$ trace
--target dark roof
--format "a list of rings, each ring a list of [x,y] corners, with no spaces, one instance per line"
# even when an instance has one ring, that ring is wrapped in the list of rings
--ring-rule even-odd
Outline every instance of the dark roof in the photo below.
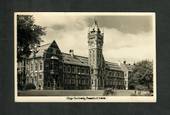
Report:
[[[77,65],[84,66],[89,66],[88,63],[88,58],[86,57],[75,55],[71,56],[71,55],[66,53],[62,53],[64,63]]]
[[[89,66],[88,63],[88,57],[81,56],[75,55],[73,55],[73,56],[67,53],[62,53],[62,55],[64,63],[69,64],[84,66]],[[37,57],[43,57],[44,52],[49,48],[52,43],[48,43],[48,44],[41,45],[41,46],[37,48],[38,53],[37,51],[36,56]],[[122,71],[122,70],[118,63],[114,63],[106,61],[105,60],[106,68],[113,70],[118,70]],[[29,58],[33,58],[33,53],[31,53],[31,56],[30,54]]]
[[[118,63],[116,63],[105,61],[106,67],[107,68],[113,70],[117,70],[122,71],[122,70]]]
[[[72,56],[71,55],[66,53],[62,53],[63,57],[64,63],[78,65],[85,66],[89,66],[88,63],[88,57],[80,56],[76,55]],[[105,61],[106,67],[109,69],[113,70],[117,70],[122,71],[121,67],[116,63],[112,63],[112,62]]]

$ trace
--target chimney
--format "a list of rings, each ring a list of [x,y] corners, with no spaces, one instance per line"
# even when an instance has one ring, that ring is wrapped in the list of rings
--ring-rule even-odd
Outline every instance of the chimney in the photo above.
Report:
[[[72,57],[74,56],[74,50],[70,49],[69,52]]]

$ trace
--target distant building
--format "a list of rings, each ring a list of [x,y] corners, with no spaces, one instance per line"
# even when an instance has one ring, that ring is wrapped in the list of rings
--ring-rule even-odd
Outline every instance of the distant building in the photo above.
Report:
[[[70,50],[69,53],[65,53],[61,52],[56,42],[54,41],[51,43],[43,45],[37,48],[37,52],[32,53],[26,61],[26,67],[25,71],[26,77],[26,84],[31,83],[35,84],[36,88],[39,89],[90,89],[94,90],[108,88],[124,89],[126,88],[127,90],[128,79],[127,81],[129,69],[125,70],[126,66],[125,67],[116,63],[105,61],[103,54],[103,45],[104,33],[102,33],[96,21],[95,21],[88,33],[88,45],[89,55],[90,56],[86,57],[75,55],[73,50]]]

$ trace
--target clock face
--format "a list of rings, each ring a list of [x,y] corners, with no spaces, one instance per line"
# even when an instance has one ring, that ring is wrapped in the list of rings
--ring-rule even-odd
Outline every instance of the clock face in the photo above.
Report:
[[[100,46],[102,46],[102,41],[98,41],[96,45],[96,42],[94,41],[90,41],[89,44],[91,47],[95,47],[95,45]]]

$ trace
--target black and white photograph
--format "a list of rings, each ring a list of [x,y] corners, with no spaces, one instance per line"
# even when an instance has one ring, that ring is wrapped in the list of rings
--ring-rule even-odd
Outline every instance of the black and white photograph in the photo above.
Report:
[[[15,55],[15,74],[14,78],[15,90],[15,102],[156,102],[156,35],[155,12],[137,12],[139,13],[131,12],[14,12],[14,37],[15,41],[14,45]]]

